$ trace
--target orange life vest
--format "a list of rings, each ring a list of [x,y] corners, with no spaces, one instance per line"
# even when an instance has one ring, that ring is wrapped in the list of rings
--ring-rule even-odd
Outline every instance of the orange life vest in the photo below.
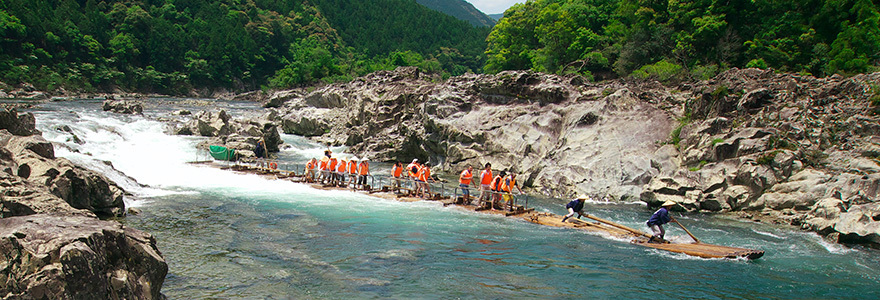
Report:
[[[322,171],[327,169],[330,160],[327,156],[323,156],[320,162],[320,170],[322,170]]]
[[[501,190],[509,193],[510,192],[512,191],[512,187],[516,185],[516,181],[511,177],[513,176],[507,175],[502,182],[501,186]]]
[[[369,164],[366,162],[361,162],[358,170],[360,175],[368,175],[369,171]]]
[[[421,167],[420,164],[416,163],[412,163],[408,165],[407,166],[407,171],[410,177],[416,179],[418,175],[418,171]],[[416,168],[416,170],[414,173],[413,168]]]
[[[339,173],[345,173],[347,166],[347,161],[343,159],[341,159],[339,164],[337,170]]]
[[[391,172],[393,177],[397,178],[401,177],[403,169],[403,168],[396,165],[395,164],[392,168]]]
[[[503,181],[501,176],[499,175],[497,176],[495,176],[491,183],[491,190],[494,191],[500,191],[502,181]]]
[[[491,184],[493,174],[492,174],[491,170],[483,170],[481,173],[481,184],[487,185]]]
[[[306,168],[306,169],[311,170],[313,170],[315,167],[316,162],[313,160],[311,160],[307,163]]]
[[[357,165],[358,163],[356,161],[352,160],[353,161],[349,161],[348,167],[349,169],[349,173],[352,174],[357,174]]]
[[[337,160],[337,158],[330,158],[330,161],[328,165],[330,171],[332,171],[336,170]]]
[[[473,177],[471,172],[466,169],[462,171],[460,175],[460,184],[462,184],[469,185],[471,182]]]
[[[418,175],[418,179],[422,181],[427,182],[430,177],[430,168],[426,166],[424,166],[419,170]]]

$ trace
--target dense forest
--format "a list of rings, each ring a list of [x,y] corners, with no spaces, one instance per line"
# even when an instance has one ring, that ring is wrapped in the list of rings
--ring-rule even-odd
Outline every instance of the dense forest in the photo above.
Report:
[[[407,0],[161,0],[72,0],[0,0],[0,81],[9,84],[28,82],[43,90],[103,91],[118,88],[130,91],[186,94],[195,89],[225,88],[239,91],[266,88],[284,88],[326,82],[343,81],[375,71],[410,65],[449,76],[472,72],[493,72],[524,69],[561,74],[577,73],[598,80],[627,76],[658,78],[662,81],[708,78],[729,67],[756,67],[823,76],[880,71],[880,15],[876,1],[866,0],[532,0],[512,6],[494,28],[475,26]]]
[[[195,88],[230,88],[238,91],[270,87],[282,88],[327,81],[342,81],[378,70],[413,65],[448,76],[481,70],[489,28],[477,27],[417,4],[412,0],[380,0],[368,1],[346,0],[245,0],[130,0],[126,1],[92,0],[63,1],[51,0],[0,0],[0,81],[10,84],[28,82],[43,90],[62,88],[89,92],[117,88],[134,91],[185,94]]]
[[[730,67],[755,67],[822,76],[878,71],[880,55],[880,27],[877,1],[865,0],[626,0],[531,0],[507,10],[488,38],[486,72],[496,72],[501,70],[526,69],[556,73],[578,73],[599,79],[621,76],[653,77],[665,80],[693,78],[704,79]]]

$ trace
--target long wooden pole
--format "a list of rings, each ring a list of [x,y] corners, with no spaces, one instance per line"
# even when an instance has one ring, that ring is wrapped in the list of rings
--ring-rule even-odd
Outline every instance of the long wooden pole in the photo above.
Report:
[[[690,231],[681,224],[678,220],[673,218],[672,220],[682,228],[697,244],[701,243]]]
[[[628,231],[633,233],[639,236],[642,236],[650,238],[652,236],[648,234],[629,227],[606,220],[599,218],[589,214],[584,214],[586,217],[600,222],[608,225]]]

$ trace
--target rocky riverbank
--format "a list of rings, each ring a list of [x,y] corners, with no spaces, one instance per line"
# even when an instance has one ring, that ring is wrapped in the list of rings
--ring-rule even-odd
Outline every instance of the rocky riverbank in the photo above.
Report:
[[[579,76],[567,77],[520,71],[486,75],[466,75],[440,81],[413,68],[400,68],[394,71],[377,72],[344,84],[327,85],[313,90],[276,91],[264,103],[278,114],[275,120],[286,133],[308,136],[327,145],[348,145],[352,153],[381,161],[408,161],[415,157],[438,166],[439,171],[456,172],[469,164],[477,166],[492,162],[493,168],[520,173],[524,186],[534,192],[563,197],[584,193],[630,201],[637,199],[652,205],[672,199],[689,211],[732,212],[744,218],[790,224],[826,234],[842,242],[880,243],[880,210],[878,206],[880,125],[871,99],[877,97],[880,74],[819,78],[754,69],[732,69],[708,81],[666,86],[653,81],[618,80],[591,84]]]
[[[0,248],[3,253],[0,272],[0,295],[4,298],[29,299],[49,299],[90,298],[100,294],[112,299],[163,299],[160,290],[168,268],[161,255],[152,236],[109,219],[120,217],[126,213],[123,198],[124,191],[101,174],[76,166],[66,159],[55,157],[53,145],[46,141],[35,127],[33,114],[0,108],[0,184],[3,188],[0,198]]]

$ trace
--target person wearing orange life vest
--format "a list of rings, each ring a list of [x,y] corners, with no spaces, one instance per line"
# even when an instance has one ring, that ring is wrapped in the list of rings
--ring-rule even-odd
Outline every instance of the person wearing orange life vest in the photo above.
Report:
[[[480,177],[481,191],[479,205],[482,206],[485,202],[489,201],[491,196],[490,187],[491,181],[492,183],[493,175],[491,169],[491,164],[486,162],[484,170],[480,173]]]
[[[513,209],[513,198],[512,192],[515,187],[522,195],[522,191],[516,184],[516,174],[512,172],[506,176],[503,180],[501,186],[501,191],[505,193],[501,195],[503,199],[509,207],[512,212]]]
[[[495,207],[499,207],[499,203],[501,199],[501,187],[503,179],[506,175],[505,171],[501,171],[500,175],[495,176],[491,182],[492,200],[491,205],[491,209],[495,210]]]
[[[393,167],[392,165],[391,171],[392,179],[394,182],[394,186],[398,191],[400,187],[400,181],[403,174],[403,169],[404,169],[401,162],[397,161]]]
[[[423,192],[422,196],[427,198],[431,198],[432,191],[430,187],[429,182],[433,182],[433,178],[431,176],[430,163],[426,162],[418,172],[418,182],[422,185],[421,191]]]
[[[314,170],[318,164],[318,163],[317,159],[313,158],[312,159],[308,161],[305,167],[304,174],[305,172],[305,180],[308,182],[313,182],[315,174]]]
[[[419,192],[421,187],[417,180],[418,178],[418,170],[422,167],[418,162],[418,158],[414,158],[411,163],[407,165],[406,170],[407,175],[408,173],[408,177],[413,183],[412,189],[410,192],[417,195]]]
[[[319,168],[321,172],[320,177],[322,182],[325,181],[329,180],[329,175],[328,170],[330,159],[332,153],[333,152],[329,150],[325,150],[324,155],[321,159],[320,163]]]
[[[345,180],[345,174],[347,173],[348,161],[344,158],[340,158],[339,161],[336,172],[339,180],[339,184],[344,184]]]
[[[359,178],[358,183],[361,187],[361,188],[366,189],[367,187],[367,177],[370,173],[369,172],[369,159],[367,158],[363,158],[360,162],[358,169]]]
[[[357,173],[359,159],[355,156],[349,161],[348,168],[349,177],[350,177],[349,182],[353,187],[357,180],[358,171]]]
[[[414,159],[411,163],[407,165],[406,170],[410,178],[410,179],[415,180],[417,179],[417,173],[421,166],[418,162],[418,159]]]
[[[474,168],[470,165],[467,165],[466,169],[462,171],[459,178],[460,186],[463,196],[463,202],[465,205],[469,205],[471,201],[469,191],[469,186],[472,180],[473,176],[472,172]]]
[[[336,171],[338,162],[338,158],[330,156],[330,161],[328,164],[328,174],[330,175],[330,179],[331,183],[335,184],[337,182],[338,178]]]

